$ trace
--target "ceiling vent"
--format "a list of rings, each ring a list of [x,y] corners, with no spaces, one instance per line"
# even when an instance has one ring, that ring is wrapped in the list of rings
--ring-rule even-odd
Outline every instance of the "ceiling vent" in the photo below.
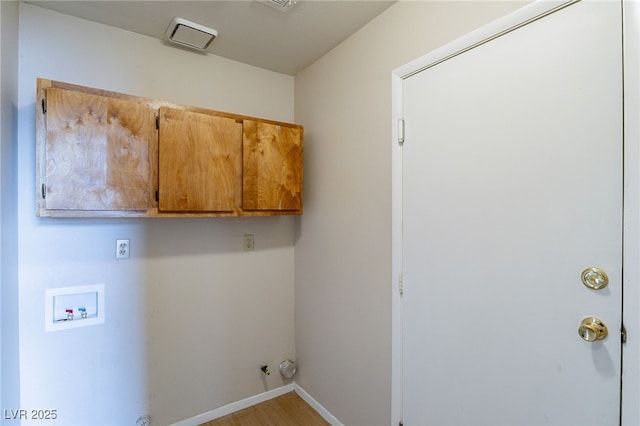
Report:
[[[217,36],[218,32],[215,30],[182,18],[176,17],[171,22],[166,32],[169,41],[184,46],[202,51],[206,50]]]
[[[281,11],[286,13],[287,12],[296,4],[297,0],[258,0],[260,3],[268,5]]]

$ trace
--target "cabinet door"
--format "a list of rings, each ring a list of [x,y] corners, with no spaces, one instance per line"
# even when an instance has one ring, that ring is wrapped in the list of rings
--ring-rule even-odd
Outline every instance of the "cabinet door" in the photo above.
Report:
[[[239,202],[241,173],[242,125],[231,118],[223,117],[196,112],[163,107],[160,111],[159,150],[159,211],[233,212]]]
[[[285,126],[250,120],[244,120],[243,125],[243,210],[269,210],[294,211],[301,212],[302,208],[303,152],[303,139],[302,128],[298,126]]]
[[[106,211],[115,210],[147,210],[151,204],[152,177],[149,154],[150,142],[157,137],[154,111],[146,105],[120,99],[105,97],[49,87],[46,91],[46,132],[42,183],[45,187],[44,208],[48,210]]]

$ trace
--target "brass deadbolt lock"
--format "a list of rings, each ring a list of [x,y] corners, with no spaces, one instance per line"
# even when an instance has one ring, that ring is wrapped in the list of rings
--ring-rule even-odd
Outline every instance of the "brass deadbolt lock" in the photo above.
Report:
[[[603,289],[608,286],[609,281],[608,277],[604,270],[595,267],[591,267],[584,270],[581,274],[581,279],[583,284],[587,287],[594,290],[599,290]]]

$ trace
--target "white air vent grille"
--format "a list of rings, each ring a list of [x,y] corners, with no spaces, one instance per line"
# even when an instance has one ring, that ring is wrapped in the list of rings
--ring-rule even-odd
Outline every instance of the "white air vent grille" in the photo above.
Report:
[[[218,32],[215,30],[185,19],[177,17],[173,19],[166,32],[169,41],[184,46],[199,50],[206,50],[217,36]]]
[[[283,12],[287,12],[295,5],[297,1],[295,0],[258,0],[260,3],[268,5],[279,10]]]

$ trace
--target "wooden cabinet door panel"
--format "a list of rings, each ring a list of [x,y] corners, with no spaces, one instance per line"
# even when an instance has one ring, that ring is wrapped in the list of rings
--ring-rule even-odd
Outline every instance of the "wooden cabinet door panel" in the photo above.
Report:
[[[234,119],[190,111],[163,107],[160,111],[159,155],[159,211],[233,212],[240,200],[236,200],[236,194],[240,194],[242,135],[242,125]]]
[[[59,210],[145,210],[150,207],[152,175],[149,156],[150,142],[157,137],[154,111],[146,105],[128,101],[49,87],[46,91],[47,112],[46,117],[45,172],[46,197],[44,201],[46,209]]]
[[[250,120],[244,120],[243,125],[243,210],[281,210],[302,211],[302,186],[303,174],[302,170],[303,142],[302,128],[298,127],[291,127]]]

